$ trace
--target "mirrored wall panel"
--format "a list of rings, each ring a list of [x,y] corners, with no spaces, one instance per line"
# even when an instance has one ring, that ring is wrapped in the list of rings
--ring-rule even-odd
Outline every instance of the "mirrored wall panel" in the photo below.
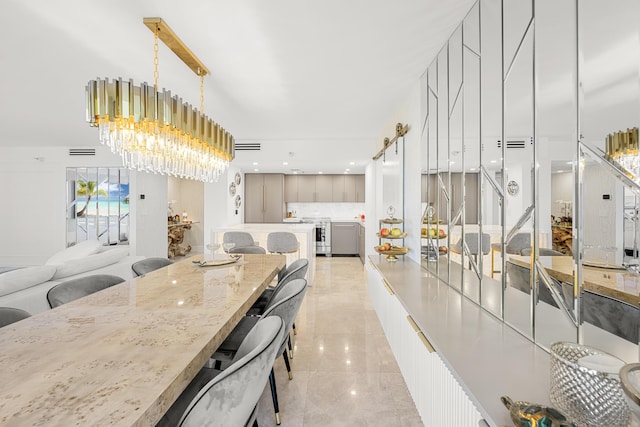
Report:
[[[456,29],[421,78],[424,157],[422,165],[422,265],[459,292],[547,350],[556,341],[573,341],[597,347],[629,361],[638,360],[640,285],[640,167],[638,140],[640,101],[640,31],[636,21],[640,6],[635,0],[621,0],[613,3],[541,0],[479,0]]]

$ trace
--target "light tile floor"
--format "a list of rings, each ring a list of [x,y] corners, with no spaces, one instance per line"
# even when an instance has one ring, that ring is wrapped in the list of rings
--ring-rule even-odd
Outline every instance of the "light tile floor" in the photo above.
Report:
[[[276,360],[275,371],[282,426],[423,426],[368,296],[366,272],[358,257],[317,257],[315,282],[309,287],[296,321],[297,335],[293,336],[295,348],[292,362],[293,380],[288,379],[282,356]],[[260,427],[276,426],[270,389],[268,383],[260,401],[258,420]]]

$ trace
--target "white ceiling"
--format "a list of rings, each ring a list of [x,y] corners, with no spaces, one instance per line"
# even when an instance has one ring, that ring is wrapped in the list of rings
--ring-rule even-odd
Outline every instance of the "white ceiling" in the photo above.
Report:
[[[370,0],[348,1],[330,0],[311,2],[288,0],[259,1],[185,0],[114,0],[106,2],[79,0],[3,0],[0,9],[0,61],[0,146],[91,146],[97,144],[97,133],[85,123],[84,88],[88,80],[98,77],[133,79],[136,83],[153,80],[153,35],[142,22],[143,17],[161,17],[213,73],[205,81],[205,113],[229,130],[239,142],[262,142],[264,153],[239,153],[235,165],[250,171],[257,160],[263,172],[299,168],[309,172],[342,173],[350,160],[361,166],[375,153],[375,143],[391,115],[403,103],[434,56],[472,5],[473,0]],[[159,84],[198,107],[199,101],[199,79],[163,44],[159,53]],[[291,164],[297,159],[307,158],[309,163]],[[291,159],[287,167],[281,163]]]

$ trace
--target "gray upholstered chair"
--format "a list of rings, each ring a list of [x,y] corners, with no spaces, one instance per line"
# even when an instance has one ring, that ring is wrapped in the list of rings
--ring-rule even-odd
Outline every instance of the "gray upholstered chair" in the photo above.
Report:
[[[138,261],[132,264],[132,269],[134,277],[141,276],[150,272],[158,269],[164,267],[173,263],[173,261],[167,258],[159,257],[151,257],[143,260]]]
[[[469,254],[473,256],[477,264],[478,257],[480,254],[485,255],[489,254],[490,250],[490,235],[487,233],[482,233],[482,240],[479,246],[479,233],[475,232],[464,233],[464,240],[469,250]],[[463,241],[461,237],[453,247],[451,251],[459,253],[463,253],[463,249],[462,245]]]
[[[527,232],[518,233],[513,236],[505,248],[505,252],[508,254],[514,254],[518,255],[522,254],[522,251],[528,248],[530,251],[531,245],[531,233]]]
[[[268,234],[267,241],[267,250],[272,253],[277,253],[282,254],[298,252],[299,257],[299,243],[294,233],[288,232],[272,232]]]
[[[223,239],[223,245],[227,243],[232,243],[235,245],[234,248],[246,246],[255,246],[256,244],[251,234],[247,232],[235,231],[224,232]],[[229,250],[223,249],[227,252]]]
[[[234,247],[230,249],[229,249],[228,253],[231,254],[266,254],[266,250],[263,247],[259,246],[242,246],[238,247]]]
[[[54,308],[72,301],[126,281],[119,276],[102,274],[87,276],[67,281],[59,284],[51,288],[47,294],[47,299],[51,308]]]
[[[0,307],[0,328],[11,324],[31,316],[29,313],[23,310],[17,308],[9,307]]]
[[[223,371],[204,367],[197,375],[161,419],[157,426],[218,426],[222,427],[233,426],[250,426],[254,424],[257,411],[257,406],[277,354],[285,329],[284,322],[278,317],[270,317],[261,321],[246,335],[235,354],[231,365]]]
[[[531,291],[530,280],[530,269],[507,260],[506,265],[506,269],[509,286],[530,295]],[[566,305],[571,306],[573,291],[572,285],[567,283],[563,283],[551,277],[553,285],[557,291],[564,299]],[[553,297],[550,290],[538,279],[538,299],[554,307],[559,308]]]
[[[238,324],[212,356],[211,364],[217,368],[223,367],[235,358],[236,352],[244,338],[254,326],[270,316],[278,316],[285,322],[285,333],[279,347],[279,351],[282,355],[290,380],[293,377],[287,353],[287,345],[289,341],[289,332],[302,303],[307,287],[306,279],[295,279],[283,285],[282,289],[270,302],[262,317],[248,316],[243,317]],[[276,420],[276,424],[280,425],[280,419],[274,372],[272,368],[269,378]]]
[[[283,279],[279,279],[277,285],[274,287],[266,289],[248,311],[247,314],[253,316],[261,316],[264,312],[268,304],[272,300],[282,287],[285,284],[293,280],[305,278],[309,264],[308,259],[304,258],[295,261],[288,266],[284,271]]]

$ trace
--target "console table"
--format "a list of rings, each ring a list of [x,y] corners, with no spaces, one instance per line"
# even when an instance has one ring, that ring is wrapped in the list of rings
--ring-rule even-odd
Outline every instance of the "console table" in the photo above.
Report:
[[[182,222],[178,223],[168,223],[168,257],[173,258],[176,256],[183,256],[190,252],[192,248],[190,245],[184,246],[182,244],[184,240],[184,236],[185,230],[190,230],[194,222]]]

